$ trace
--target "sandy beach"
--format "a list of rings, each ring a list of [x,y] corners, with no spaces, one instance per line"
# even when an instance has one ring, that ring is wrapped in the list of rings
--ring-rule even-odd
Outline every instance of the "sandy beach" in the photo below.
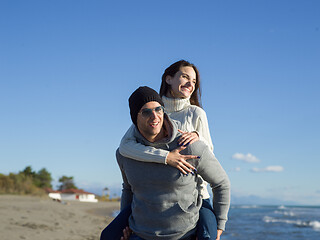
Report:
[[[120,202],[109,202],[87,203],[69,201],[64,204],[54,201],[47,197],[18,196],[12,195],[0,195],[0,231],[2,240],[17,240],[21,239],[44,240],[94,240],[99,239],[101,232],[108,223],[113,219],[112,214],[114,210],[119,210],[120,206]]]

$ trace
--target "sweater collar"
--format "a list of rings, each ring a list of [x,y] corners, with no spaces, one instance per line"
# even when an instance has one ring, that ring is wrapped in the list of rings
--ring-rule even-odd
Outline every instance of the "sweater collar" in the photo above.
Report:
[[[167,112],[171,113],[172,112],[176,112],[184,109],[190,106],[190,98],[169,98],[165,96],[162,96],[162,99],[164,103],[166,111]]]

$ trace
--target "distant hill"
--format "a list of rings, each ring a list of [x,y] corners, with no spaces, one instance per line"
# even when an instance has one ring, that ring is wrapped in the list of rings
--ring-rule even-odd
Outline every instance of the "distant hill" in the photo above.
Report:
[[[232,194],[231,195],[231,204],[236,205],[301,205],[300,203],[292,201],[285,201],[280,199],[274,198],[265,198],[254,195],[244,196],[239,196]],[[109,188],[111,195],[111,196],[115,196],[120,197],[121,195],[121,186],[119,183],[119,186],[110,186]],[[86,189],[90,192],[94,193],[101,196],[102,191],[102,187],[87,187]],[[211,193],[211,190],[208,192]]]
[[[265,198],[254,195],[245,196],[241,196],[231,195],[231,204],[238,205],[301,205],[297,202],[290,201],[286,201],[274,198]]]

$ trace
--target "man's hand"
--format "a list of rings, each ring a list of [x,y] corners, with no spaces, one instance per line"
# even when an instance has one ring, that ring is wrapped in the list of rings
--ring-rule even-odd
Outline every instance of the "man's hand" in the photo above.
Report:
[[[223,232],[223,230],[219,229],[217,231],[217,236],[216,240],[220,240],[220,237]]]
[[[195,159],[199,158],[198,156],[190,155],[183,155],[179,152],[183,150],[187,147],[183,146],[182,146],[178,148],[171,151],[167,156],[166,161],[170,166],[175,167],[180,170],[183,174],[187,174],[189,173],[193,174],[193,172],[195,169],[195,167],[193,166],[185,160],[191,159]]]
[[[179,138],[178,143],[179,145],[186,146],[186,145],[194,143],[194,142],[199,140],[199,137],[197,133],[195,132],[187,132],[181,131],[179,128],[178,130],[181,134],[182,132],[182,136]]]
[[[130,228],[129,227],[125,227],[127,228],[123,229],[123,237],[120,238],[120,240],[129,240],[130,236],[132,232]]]

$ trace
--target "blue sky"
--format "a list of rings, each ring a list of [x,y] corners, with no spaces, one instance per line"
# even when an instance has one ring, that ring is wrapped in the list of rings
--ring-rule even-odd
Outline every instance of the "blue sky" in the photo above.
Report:
[[[99,190],[105,187],[116,189],[121,187],[121,178],[115,158],[115,152],[124,133],[131,124],[127,100],[132,91],[142,84],[158,90],[162,73],[167,66],[180,59],[186,59],[199,67],[202,83],[202,102],[208,118],[216,155],[232,180],[232,195],[240,197],[254,195],[265,198],[271,197],[282,200],[315,205],[320,205],[320,157],[318,147],[320,143],[320,110],[319,106],[320,74],[320,2],[316,0],[276,0],[172,1],[61,1],[15,1],[3,0],[0,4],[0,172],[6,174],[19,171],[30,165],[37,171],[44,167],[51,172],[56,182],[61,175],[74,176],[77,185],[82,188]]]

